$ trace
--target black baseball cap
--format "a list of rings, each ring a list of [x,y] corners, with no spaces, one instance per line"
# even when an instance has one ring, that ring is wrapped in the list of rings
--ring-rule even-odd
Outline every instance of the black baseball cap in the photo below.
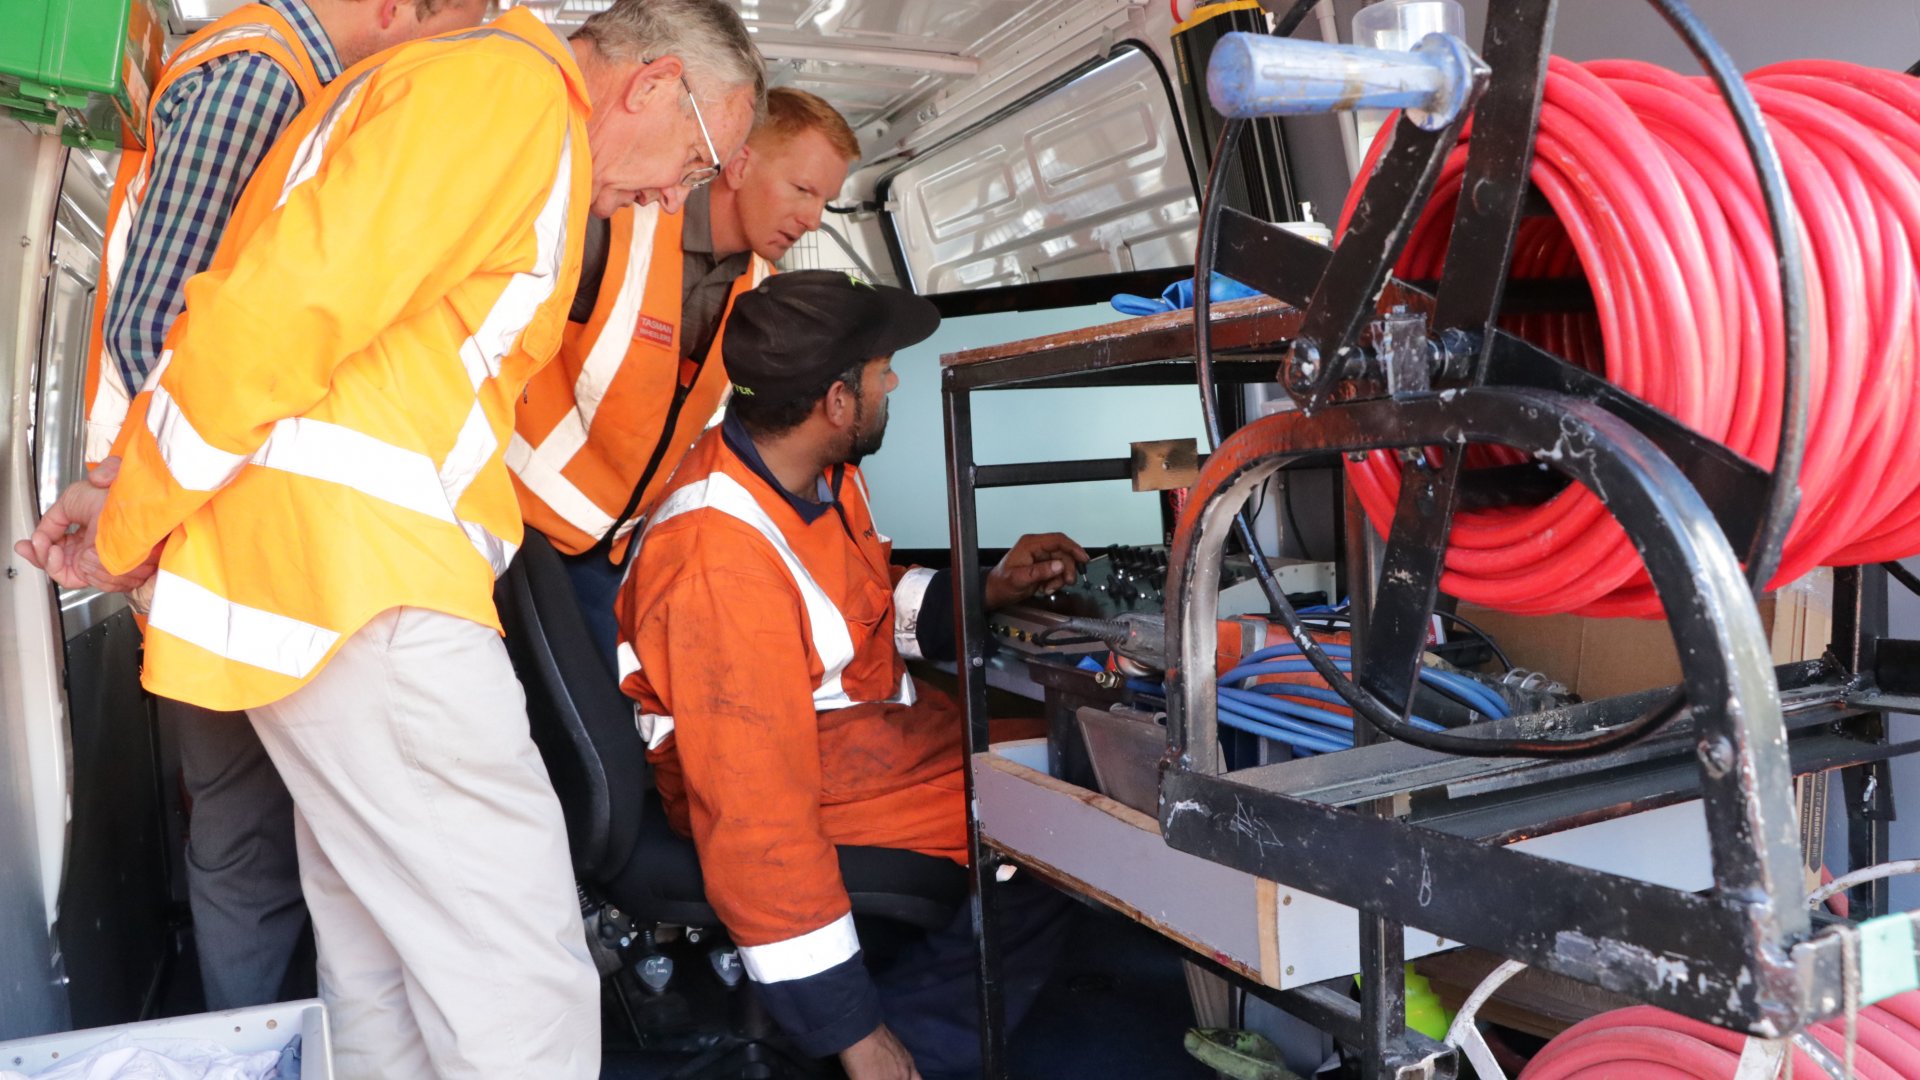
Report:
[[[723,359],[736,394],[779,402],[819,390],[821,384],[858,362],[887,356],[929,338],[941,320],[933,303],[901,288],[870,284],[844,271],[804,270],[772,275],[736,299],[723,331]]]

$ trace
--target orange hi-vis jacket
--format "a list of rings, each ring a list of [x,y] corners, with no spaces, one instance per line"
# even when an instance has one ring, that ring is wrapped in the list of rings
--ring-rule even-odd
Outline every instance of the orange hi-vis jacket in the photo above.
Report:
[[[568,323],[558,359],[535,376],[523,395],[507,457],[527,524],[543,533],[563,552],[580,555],[619,527],[608,552],[613,562],[621,562],[634,526],[651,509],[680,460],[725,399],[730,387],[720,355],[725,320],[734,299],[773,272],[770,263],[756,255],[734,284],[705,356],[683,359],[681,310],[683,293],[682,218],[653,205],[620,209],[611,219],[605,283],[587,324]]]
[[[84,396],[86,411],[85,455],[89,466],[107,457],[126,417],[132,393],[118,363],[109,355],[104,334],[112,286],[124,266],[129,237],[146,190],[154,135],[150,114],[138,146],[129,144],[122,152],[108,206],[105,240],[92,316]],[[293,79],[305,101],[311,102],[321,91],[321,76],[295,30],[278,11],[258,3],[244,5],[188,38],[168,60],[148,99],[158,103],[178,79],[205,64],[237,52],[259,53],[272,59]]]
[[[490,593],[522,538],[519,510],[502,457],[521,387],[557,348],[580,267],[580,236],[591,193],[585,85],[568,47],[532,15],[516,8],[486,27],[404,44],[348,69],[291,125],[250,181],[208,271],[191,279],[157,371],[137,398],[115,449],[124,460],[97,531],[101,561],[118,573],[140,564],[164,540],[146,636],[145,686],[157,694],[222,711],[275,702],[310,680],[345,639],[382,611],[403,606],[431,609],[499,628]]]
[[[904,660],[918,657],[917,619],[935,572],[889,567],[890,541],[878,533],[858,469],[829,470],[822,482],[839,499],[808,519],[737,447],[745,432],[731,419],[707,432],[682,464],[645,528],[617,604],[622,689],[636,700],[636,715],[669,818],[696,842],[709,900],[738,945],[749,975],[765,985],[824,976],[859,950],[834,846],[861,845],[901,848],[965,862],[962,719],[952,698],[911,678]]]

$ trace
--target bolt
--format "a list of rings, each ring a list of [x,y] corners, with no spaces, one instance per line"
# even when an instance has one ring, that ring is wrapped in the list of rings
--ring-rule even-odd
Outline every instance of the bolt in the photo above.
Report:
[[[1475,209],[1481,213],[1490,213],[1494,210],[1493,201],[1497,193],[1497,189],[1495,184],[1491,179],[1483,178],[1476,182],[1472,192],[1472,202]]]
[[[1295,340],[1289,355],[1289,379],[1298,387],[1310,386],[1320,375],[1320,354],[1316,344],[1305,340]]]
[[[1708,740],[1704,740],[1698,744],[1697,752],[1702,764],[1712,778],[1718,779],[1726,775],[1734,766],[1734,750],[1730,742],[1723,736],[1718,736]]]

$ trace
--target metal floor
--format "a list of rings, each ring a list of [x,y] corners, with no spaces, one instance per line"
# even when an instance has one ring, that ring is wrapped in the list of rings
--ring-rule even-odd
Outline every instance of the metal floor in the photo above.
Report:
[[[1117,913],[1076,906],[1064,958],[1026,1021],[1011,1039],[1012,1076],[1017,1080],[1110,1080],[1139,1077],[1160,1080],[1204,1080],[1214,1075],[1186,1056],[1181,1044],[1192,1019],[1178,947]],[[685,1057],[619,1050],[609,1042],[602,1071],[603,1080],[663,1080],[685,1061]],[[822,1075],[839,1076],[837,1068]]]
[[[1180,1043],[1192,1020],[1178,947],[1114,912],[1076,906],[1069,917],[1074,920],[1062,962],[1010,1046],[1015,1080],[1111,1080],[1122,1077],[1151,1077],[1157,1080],[1204,1080],[1212,1075],[1187,1056]],[[686,1056],[642,1052],[622,1047],[623,1038],[610,1023],[602,1075],[605,1080],[662,1080],[688,1060]],[[198,968],[189,931],[183,931],[155,1013],[166,1017],[202,1011]],[[822,1075],[839,1075],[837,1068]]]

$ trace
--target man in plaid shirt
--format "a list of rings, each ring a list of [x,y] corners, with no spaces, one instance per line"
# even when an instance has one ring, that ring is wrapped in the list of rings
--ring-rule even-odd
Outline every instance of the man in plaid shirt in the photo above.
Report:
[[[130,390],[138,390],[158,362],[168,328],[184,307],[183,284],[210,264],[229,215],[262,157],[305,104],[299,83],[278,61],[262,52],[243,49],[202,63],[180,77],[152,103],[152,138],[147,185],[129,227],[124,267],[109,288],[105,325],[106,352],[118,364]],[[216,1010],[277,1001],[307,918],[300,888],[290,797],[244,713],[219,713],[162,698],[159,715],[179,734],[183,783],[193,806],[186,864],[189,892],[207,1007]],[[478,25],[487,0],[262,0],[292,27],[322,84],[373,53],[417,37]]]

